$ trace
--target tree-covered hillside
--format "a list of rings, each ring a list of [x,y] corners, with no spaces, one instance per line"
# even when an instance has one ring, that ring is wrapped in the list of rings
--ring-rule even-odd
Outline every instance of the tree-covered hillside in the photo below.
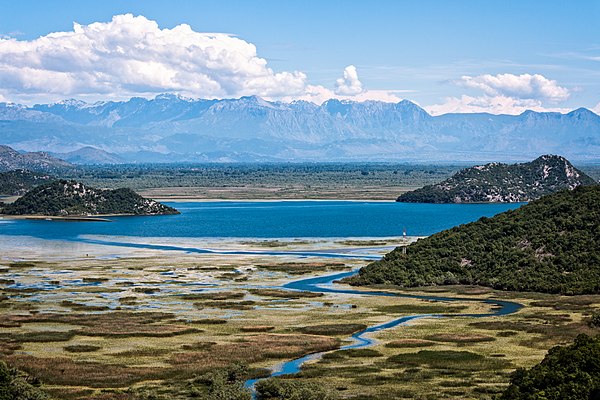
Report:
[[[153,200],[147,199],[127,188],[108,190],[91,188],[75,181],[58,180],[47,184],[36,187],[11,204],[3,205],[3,213],[13,215],[41,215],[60,216],[83,215],[120,214],[145,215],[177,214],[178,211]]]
[[[487,286],[502,290],[529,291],[570,294],[600,293],[600,186],[581,186],[571,191],[567,190],[547,196],[519,208],[489,218],[483,217],[478,221],[450,229],[420,240],[408,246],[406,255],[398,248],[387,254],[384,258],[365,267],[351,282],[356,285],[379,284],[392,284],[407,287],[452,284],[473,284]]]
[[[600,398],[600,337],[593,338],[583,334],[576,338],[575,343],[569,346],[557,346],[551,349],[541,363],[528,370],[520,369],[513,374],[510,385],[505,392],[501,395],[500,400],[525,400],[536,399],[559,400],[563,399],[576,400],[592,400]]]
[[[17,196],[22,195],[32,188],[38,185],[49,182],[53,178],[49,175],[36,173],[25,170],[11,170],[13,171],[0,172],[0,195],[13,196]]]
[[[442,182],[405,193],[398,197],[397,202],[445,203],[496,202],[526,202],[565,189],[572,189],[578,186],[597,184],[593,179],[573,166],[569,161],[562,157],[553,155],[544,155],[528,163],[512,164],[493,163],[464,169]]]

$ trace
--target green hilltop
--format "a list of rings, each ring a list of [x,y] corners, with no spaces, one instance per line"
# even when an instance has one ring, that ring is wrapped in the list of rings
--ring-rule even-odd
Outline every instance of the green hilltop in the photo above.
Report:
[[[578,186],[596,184],[595,180],[576,168],[564,157],[553,155],[543,155],[528,163],[514,164],[493,163],[464,169],[442,182],[405,193],[397,198],[397,202],[444,203],[501,202],[526,202],[565,189],[572,189]]]
[[[179,214],[177,210],[150,199],[146,199],[127,187],[113,190],[92,188],[76,181],[56,180],[44,185],[37,186],[11,204],[3,205],[2,213],[12,215],[37,215],[60,216],[84,216],[114,214],[137,215],[150,215]]]
[[[582,186],[543,197],[519,208],[488,218],[484,217],[475,222],[449,229],[420,240],[408,246],[406,256],[399,247],[380,260],[365,267],[350,282],[356,285],[379,284],[390,284],[408,287],[432,285],[465,284],[481,285],[503,290],[573,294],[600,293],[600,186]]]

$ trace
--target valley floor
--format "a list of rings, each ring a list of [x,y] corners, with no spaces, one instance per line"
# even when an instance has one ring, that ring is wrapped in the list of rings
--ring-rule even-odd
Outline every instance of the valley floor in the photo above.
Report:
[[[506,387],[511,371],[540,362],[549,347],[572,340],[578,333],[591,331],[584,321],[591,310],[600,307],[600,296],[579,296],[567,297],[527,293],[503,293],[484,288],[456,286],[404,290],[403,293],[469,299],[461,302],[452,302],[358,295],[304,293],[284,290],[280,286],[294,279],[359,268],[369,262],[358,258],[310,257],[300,254],[273,255],[272,252],[307,252],[382,255],[402,239],[250,240],[153,239],[152,245],[211,248],[222,252],[254,251],[258,254],[193,254],[183,251],[6,237],[0,239],[0,327],[0,353],[3,359],[41,379],[45,390],[60,399],[135,399],[153,393],[176,399],[190,396],[188,382],[194,376],[235,363],[244,363],[256,377],[283,361],[317,351],[330,351],[321,359],[308,363],[300,374],[291,378],[325,385],[336,397],[351,399],[386,399],[489,398]],[[372,334],[377,343],[368,349],[337,350],[355,330],[412,314],[449,314],[447,318],[430,317]],[[508,316],[479,318],[455,317],[451,314],[487,313],[491,307],[478,300],[492,298],[511,300],[525,305],[519,312]]]
[[[399,194],[419,188],[410,186],[364,186],[360,187],[352,186],[339,186],[329,185],[321,187],[303,186],[299,185],[283,187],[271,186],[210,187],[171,187],[143,189],[138,192],[143,196],[162,201],[196,201],[203,200],[207,201],[224,200],[242,201],[251,200],[343,200],[394,201]]]

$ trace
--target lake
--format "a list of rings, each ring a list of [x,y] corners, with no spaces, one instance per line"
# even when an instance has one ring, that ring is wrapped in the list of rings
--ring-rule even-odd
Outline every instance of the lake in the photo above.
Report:
[[[333,237],[388,237],[401,236],[405,227],[409,236],[426,236],[462,224],[477,220],[483,216],[489,217],[505,211],[519,207],[522,203],[466,204],[434,204],[356,201],[275,201],[271,202],[191,202],[165,203],[181,211],[181,215],[111,217],[111,222],[76,222],[33,220],[0,220],[0,235],[29,236],[45,239],[58,239],[75,240],[82,235],[106,235],[144,237],[281,238],[304,237],[324,238]]]

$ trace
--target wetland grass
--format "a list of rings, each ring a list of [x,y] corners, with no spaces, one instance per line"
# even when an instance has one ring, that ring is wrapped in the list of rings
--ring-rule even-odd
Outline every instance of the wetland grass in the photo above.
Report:
[[[376,307],[374,311],[387,314],[399,314],[403,315],[416,314],[449,314],[462,312],[468,308],[468,306],[462,305],[452,305],[440,304],[436,302],[425,302],[425,304],[406,304],[388,305]]]
[[[178,297],[184,300],[213,300],[213,301],[241,299],[245,297],[246,293],[244,292],[220,291],[212,291],[208,292],[196,293],[185,294]]]
[[[328,324],[316,325],[300,327],[296,328],[296,331],[307,334],[316,335],[325,335],[332,336],[345,335],[349,335],[367,328],[367,325],[363,324]]]
[[[93,352],[100,350],[102,348],[101,346],[87,345],[70,345],[68,346],[64,346],[63,349],[68,352],[72,353],[76,353]]]
[[[300,275],[317,272],[332,270],[343,270],[347,268],[346,264],[338,262],[285,262],[287,263],[267,264],[261,264],[257,265],[257,268],[274,272],[281,272],[293,275]]]
[[[190,372],[204,371],[213,368],[221,368],[236,362],[253,363],[270,359],[293,358],[307,354],[335,349],[339,346],[339,341],[333,338],[313,335],[273,334],[260,334],[242,337],[239,342],[214,345],[205,350],[180,352],[173,355],[168,361],[175,369],[183,369]]]

